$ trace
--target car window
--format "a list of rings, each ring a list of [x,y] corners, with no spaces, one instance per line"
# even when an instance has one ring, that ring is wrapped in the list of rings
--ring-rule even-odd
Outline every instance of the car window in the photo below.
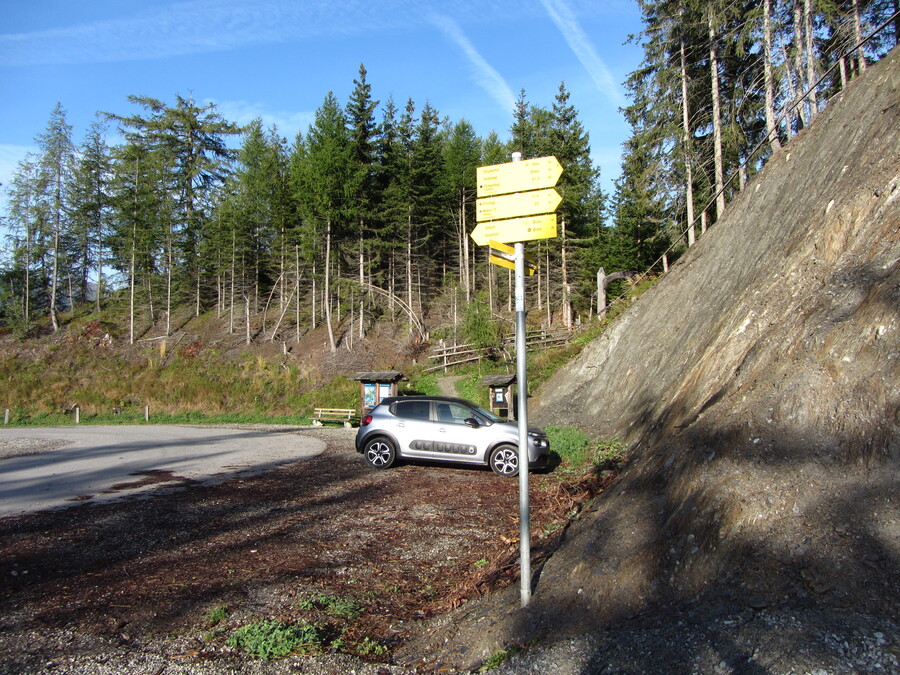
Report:
[[[446,423],[463,424],[466,419],[475,416],[469,408],[453,403],[440,402],[436,404],[437,417],[440,422]]]
[[[396,410],[395,414],[399,417],[414,419],[421,419],[428,420],[430,417],[430,403],[427,401],[398,401],[396,404]]]

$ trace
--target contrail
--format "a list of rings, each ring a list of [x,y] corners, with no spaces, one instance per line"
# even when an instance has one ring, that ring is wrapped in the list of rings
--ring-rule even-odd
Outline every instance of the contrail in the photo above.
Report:
[[[516,99],[510,87],[498,71],[485,60],[467,37],[463,33],[458,24],[451,18],[441,15],[432,15],[432,22],[452,41],[461,48],[474,70],[475,80],[480,87],[500,104],[503,109],[511,113],[514,109]]]
[[[564,0],[541,0],[544,7],[562,34],[568,44],[600,90],[614,103],[618,106],[625,105],[625,98],[619,88],[606,65],[595,49],[578,22],[577,18]]]

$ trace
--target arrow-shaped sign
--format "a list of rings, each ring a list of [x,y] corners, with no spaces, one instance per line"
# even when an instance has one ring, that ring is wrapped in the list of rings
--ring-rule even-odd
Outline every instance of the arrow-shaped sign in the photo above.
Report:
[[[549,156],[540,158],[481,167],[477,167],[477,197],[487,197],[502,194],[547,188],[555,186],[563,170],[555,156]]]
[[[529,192],[520,192],[488,198],[478,199],[476,203],[476,218],[477,222],[549,213],[554,211],[562,200],[559,194],[553,187]]]
[[[478,223],[470,235],[475,243],[480,246],[486,245],[492,240],[503,243],[521,242],[539,239],[553,238],[557,236],[557,220],[555,212],[548,214],[503,220],[488,221]]]
[[[514,248],[498,241],[493,240],[489,241],[490,262],[514,271],[516,267],[515,252]],[[532,256],[524,253],[525,273],[530,276],[534,274],[537,266]]]

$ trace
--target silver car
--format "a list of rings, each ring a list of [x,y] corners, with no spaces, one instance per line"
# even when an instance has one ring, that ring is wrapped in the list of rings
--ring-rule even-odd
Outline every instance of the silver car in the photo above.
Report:
[[[387,469],[401,459],[436,460],[490,466],[493,471],[504,476],[518,475],[518,427],[516,423],[506,421],[466,400],[448,397],[421,396],[387,397],[362,419],[355,441],[356,449],[373,468]],[[529,468],[541,468],[547,464],[549,452],[548,436],[540,428],[530,428],[528,434]]]

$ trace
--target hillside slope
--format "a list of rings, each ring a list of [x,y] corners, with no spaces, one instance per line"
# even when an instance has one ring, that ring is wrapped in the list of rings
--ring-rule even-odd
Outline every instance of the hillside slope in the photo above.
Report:
[[[599,436],[626,440],[633,450],[623,478],[570,529],[563,546],[540,571],[529,611],[518,611],[514,592],[461,611],[430,646],[436,661],[468,666],[503,646],[530,640],[570,662],[561,672],[609,672],[692,672],[720,662],[722,672],[788,672],[803,654],[809,667],[838,664],[832,672],[861,672],[847,648],[845,668],[823,634],[845,644],[880,643],[896,666],[900,557],[900,515],[896,498],[900,457],[900,75],[900,49],[860,78],[767,166],[730,205],[725,215],[653,290],[644,295],[615,326],[537,392],[531,420],[545,424],[574,424]],[[570,639],[586,646],[573,656]],[[768,638],[777,649],[754,643]]]

